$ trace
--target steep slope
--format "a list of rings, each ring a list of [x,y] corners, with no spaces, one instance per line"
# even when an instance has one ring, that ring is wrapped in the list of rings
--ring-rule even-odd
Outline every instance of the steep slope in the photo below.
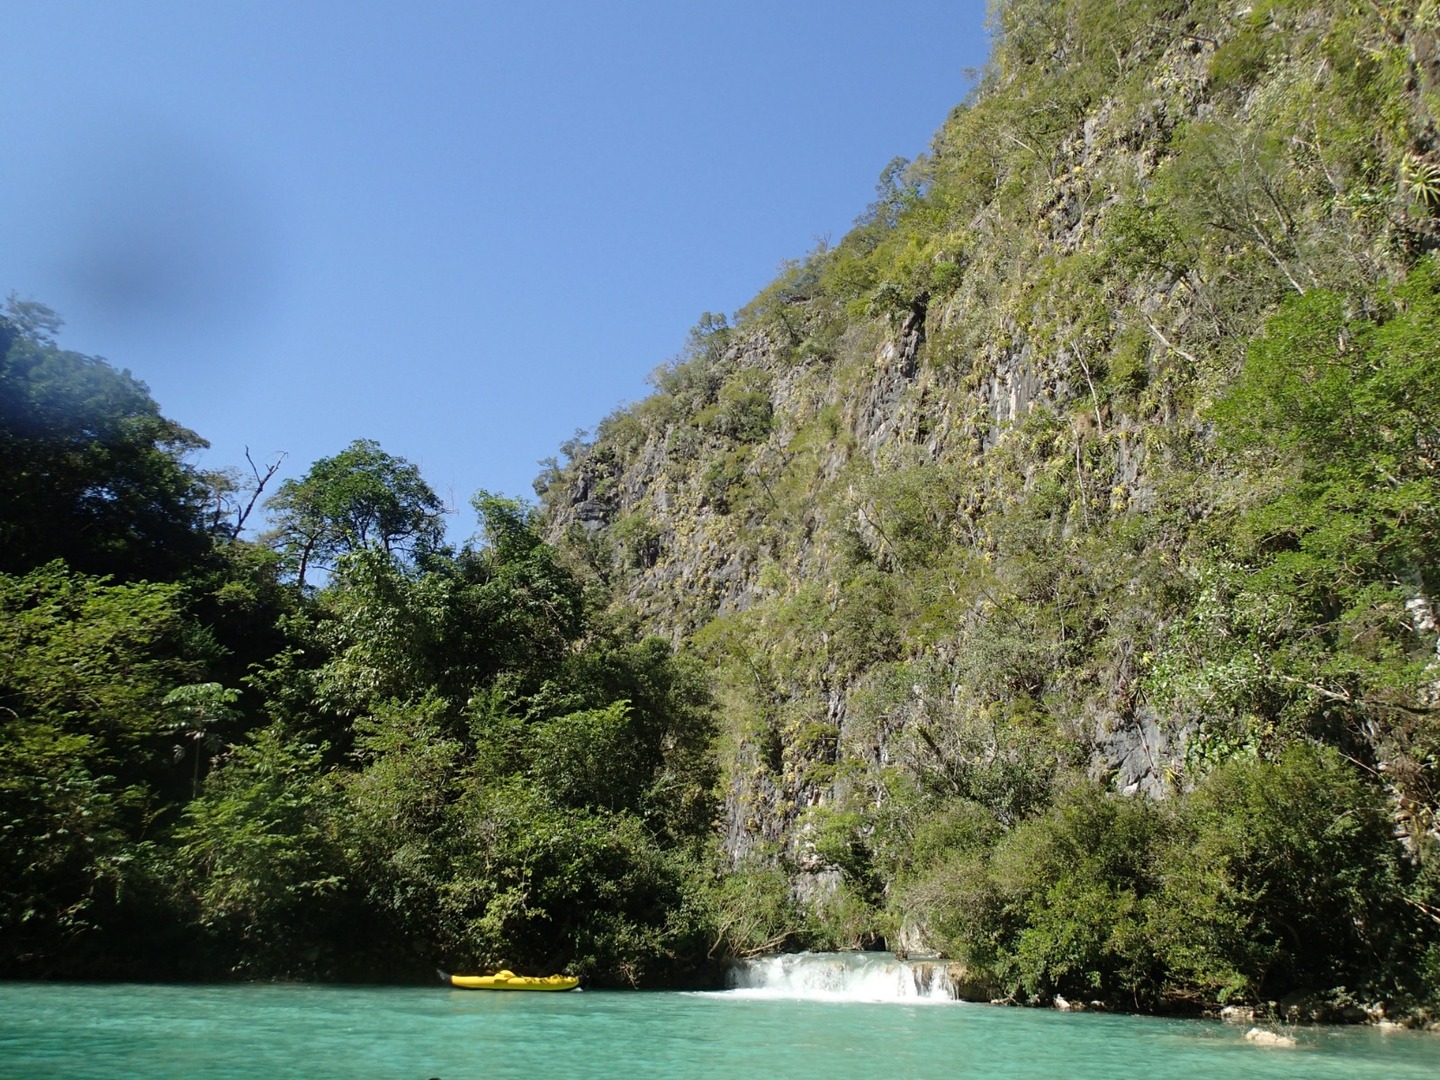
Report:
[[[956,868],[936,869],[980,827],[955,823],[973,808],[1002,833],[1047,812],[1088,781],[1160,801],[1243,759],[1309,776],[1288,747],[1332,747],[1383,797],[1407,844],[1413,876],[1436,837],[1435,681],[1436,423],[1417,402],[1435,389],[1435,216],[1440,207],[1440,17],[1434,4],[1011,1],[996,13],[994,57],[976,94],[945,121],[927,158],[886,169],[874,202],[847,237],[790,265],[733,320],[706,315],[680,358],[655,372],[653,395],[609,417],[539,483],[551,536],[644,623],[707,659],[723,711],[724,847],[732,867],[780,865],[810,912],[810,940],[852,945],[882,934],[909,947],[957,949],[1000,971],[957,923]],[[1013,976],[1035,993],[1060,984]]]

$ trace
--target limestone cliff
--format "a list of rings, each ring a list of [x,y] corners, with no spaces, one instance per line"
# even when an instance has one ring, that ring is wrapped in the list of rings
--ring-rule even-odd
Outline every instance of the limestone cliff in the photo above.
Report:
[[[1086,773],[1122,792],[1164,798],[1231,739],[1253,736],[1256,706],[1217,688],[1217,663],[1195,628],[1212,580],[1217,530],[1260,494],[1255,478],[1217,450],[1210,410],[1242,365],[1248,347],[1286,299],[1322,290],[1362,300],[1434,247],[1440,194],[1435,5],[1013,0],[997,13],[995,53],[980,88],[946,120],[926,158],[887,171],[874,203],[839,244],[796,260],[732,320],[706,317],[679,358],[655,372],[655,394],[611,416],[540,483],[550,534],[650,627],[708,662],[724,719],[725,843],[732,860],[781,859],[806,895],[839,881],[856,836],[903,825],[904,789],[940,790],[983,803],[1002,821],[1020,818],[1057,776]]]

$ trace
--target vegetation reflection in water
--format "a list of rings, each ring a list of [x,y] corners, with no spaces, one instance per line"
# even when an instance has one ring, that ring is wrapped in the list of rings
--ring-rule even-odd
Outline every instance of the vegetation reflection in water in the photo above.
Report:
[[[569,1077],[817,1076],[832,1080],[873,1075],[1011,1080],[1059,1077],[1188,1077],[1427,1078],[1440,1073],[1440,1038],[1412,1033],[1332,1028],[1299,1029],[1294,1050],[1265,1049],[1246,1042],[1241,1028],[1212,1023],[1103,1015],[1078,1015],[962,1004],[938,1006],[752,999],[728,994],[590,992],[562,995],[508,995],[419,988],[351,988],[299,985],[182,986],[41,984],[0,984],[0,1075],[71,1078],[134,1076],[195,1080],[265,1076],[426,1078],[507,1077],[559,1070]]]

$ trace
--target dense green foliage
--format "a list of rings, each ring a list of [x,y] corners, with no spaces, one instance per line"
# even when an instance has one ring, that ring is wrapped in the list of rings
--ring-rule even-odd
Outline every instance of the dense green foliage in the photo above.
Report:
[[[938,945],[993,975],[999,987],[1013,994],[1109,1000],[1144,1009],[1167,1003],[1272,1000],[1296,988],[1339,992],[1347,988],[1403,1004],[1414,988],[1388,982],[1411,963],[1402,880],[1410,873],[1396,849],[1381,799],[1333,752],[1297,743],[1272,762],[1239,758],[1217,769],[1192,791],[1159,805],[1140,799],[1117,799],[1087,785],[1064,792],[1050,809],[997,836],[968,836],[906,884],[905,892],[924,906]]]
[[[16,464],[5,516],[7,572],[0,575],[0,972],[11,974],[422,976],[436,963],[572,971],[623,984],[693,975],[715,949],[708,852],[714,781],[709,700],[696,671],[659,641],[597,618],[578,580],[540,539],[526,505],[483,492],[474,500],[483,534],[457,552],[443,547],[439,501],[414,467],[363,439],[283,485],[268,502],[273,528],[258,545],[237,537],[234,523],[201,511],[209,497],[235,496],[232,478],[199,476],[183,459],[195,440],[161,417],[142,386],[97,359],[58,351],[45,331],[58,323],[43,307],[13,303],[5,329],[3,439]],[[306,588],[307,566],[330,571],[322,588]]]
[[[11,299],[7,317],[0,317],[0,460],[0,571],[18,573],[58,558],[77,571],[136,578],[169,579],[200,558],[208,542],[201,526],[204,490],[197,476],[182,463],[185,452],[207,445],[192,432],[161,416],[144,385],[100,360],[60,349],[52,339],[61,322],[48,308]]]

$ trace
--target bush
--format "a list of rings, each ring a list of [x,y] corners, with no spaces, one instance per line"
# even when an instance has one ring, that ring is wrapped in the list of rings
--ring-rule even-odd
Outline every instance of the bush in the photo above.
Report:
[[[755,860],[745,862],[708,883],[706,894],[711,909],[712,941],[709,950],[709,957],[749,956],[782,948],[796,935],[801,921],[786,873],[777,865]]]
[[[1140,1006],[1156,999],[1161,975],[1146,934],[1146,908],[1155,878],[1154,853],[1163,818],[1152,803],[1115,796],[1087,785],[1068,794],[1051,812],[1031,819],[997,838],[997,826],[974,804],[960,804],[931,823],[957,841],[904,886],[900,899],[903,920],[917,927],[946,954],[962,960],[1013,995],[1044,1001],[1058,994],[1086,999],[1101,997]],[[924,837],[919,851],[931,847],[935,836]]]
[[[1052,812],[1018,826],[1000,843],[991,860],[990,874],[998,897],[1004,931],[998,942],[996,972],[1014,989],[1041,999],[1056,995],[1126,999],[1138,1004],[1153,997],[1159,979],[1145,931],[1145,906],[1155,879],[1155,842],[1162,820],[1154,805],[1143,800],[1117,797],[1091,785],[1070,792]]]
[[[1332,749],[1295,743],[1274,762],[1239,758],[1214,771],[1180,806],[1175,837],[1161,856],[1162,880],[1150,931],[1178,992],[1216,1001],[1273,999],[1296,989],[1368,988],[1393,961],[1401,918],[1399,853],[1382,800]]]

